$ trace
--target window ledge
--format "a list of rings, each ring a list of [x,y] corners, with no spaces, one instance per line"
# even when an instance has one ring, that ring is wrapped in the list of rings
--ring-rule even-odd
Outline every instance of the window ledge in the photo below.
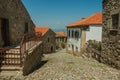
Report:
[[[120,29],[110,29],[110,31],[118,31]]]
[[[119,30],[120,29],[110,29],[110,30],[109,34],[112,35],[117,35]]]

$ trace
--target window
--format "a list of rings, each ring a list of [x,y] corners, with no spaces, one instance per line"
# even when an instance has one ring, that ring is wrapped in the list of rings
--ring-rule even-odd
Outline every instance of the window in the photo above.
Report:
[[[50,42],[49,36],[48,38],[48,42]]]
[[[114,29],[118,29],[119,21],[119,14],[115,14],[113,15],[112,16],[112,28]]]
[[[25,29],[24,33],[27,33],[28,31],[28,23],[26,21],[25,25]]]
[[[75,31],[75,38],[79,38],[79,31]]]
[[[70,36],[70,29],[68,32],[69,38]]]
[[[74,31],[72,29],[72,39],[74,36]]]

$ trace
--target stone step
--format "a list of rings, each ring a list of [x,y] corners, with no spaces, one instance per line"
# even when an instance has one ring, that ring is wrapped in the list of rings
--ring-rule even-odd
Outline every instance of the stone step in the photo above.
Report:
[[[13,64],[15,63],[16,64],[20,64],[20,60],[15,60],[17,61],[11,60],[7,61],[2,61],[1,64],[6,64],[4,63]]]
[[[6,53],[20,53],[20,49],[9,49],[11,50],[7,50]]]
[[[22,69],[22,67],[18,66],[2,66],[0,69],[2,71],[21,71]]]

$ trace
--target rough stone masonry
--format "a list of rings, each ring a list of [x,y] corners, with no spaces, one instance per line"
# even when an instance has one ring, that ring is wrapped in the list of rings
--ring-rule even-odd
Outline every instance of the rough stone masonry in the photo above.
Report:
[[[12,45],[16,44],[20,42],[21,38],[25,32],[25,26],[28,26],[28,30],[27,31],[35,33],[34,32],[34,28],[35,26],[31,19],[29,14],[22,3],[22,1],[20,0],[0,0],[0,47]],[[5,45],[5,43],[9,44],[10,45]]]
[[[120,69],[120,0],[103,0],[103,36],[102,49],[101,58],[101,62],[106,63],[112,66],[112,67],[116,67],[116,68]]]

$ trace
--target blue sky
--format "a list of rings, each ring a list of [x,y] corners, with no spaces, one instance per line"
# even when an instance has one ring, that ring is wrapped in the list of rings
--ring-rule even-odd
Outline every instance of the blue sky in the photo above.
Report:
[[[37,27],[38,26],[47,26],[53,29],[64,29],[66,25],[72,22],[74,22],[81,19],[81,18],[89,16],[92,14],[96,13],[97,12],[102,12],[102,0],[22,0],[22,1],[25,6],[31,17],[31,18]]]

